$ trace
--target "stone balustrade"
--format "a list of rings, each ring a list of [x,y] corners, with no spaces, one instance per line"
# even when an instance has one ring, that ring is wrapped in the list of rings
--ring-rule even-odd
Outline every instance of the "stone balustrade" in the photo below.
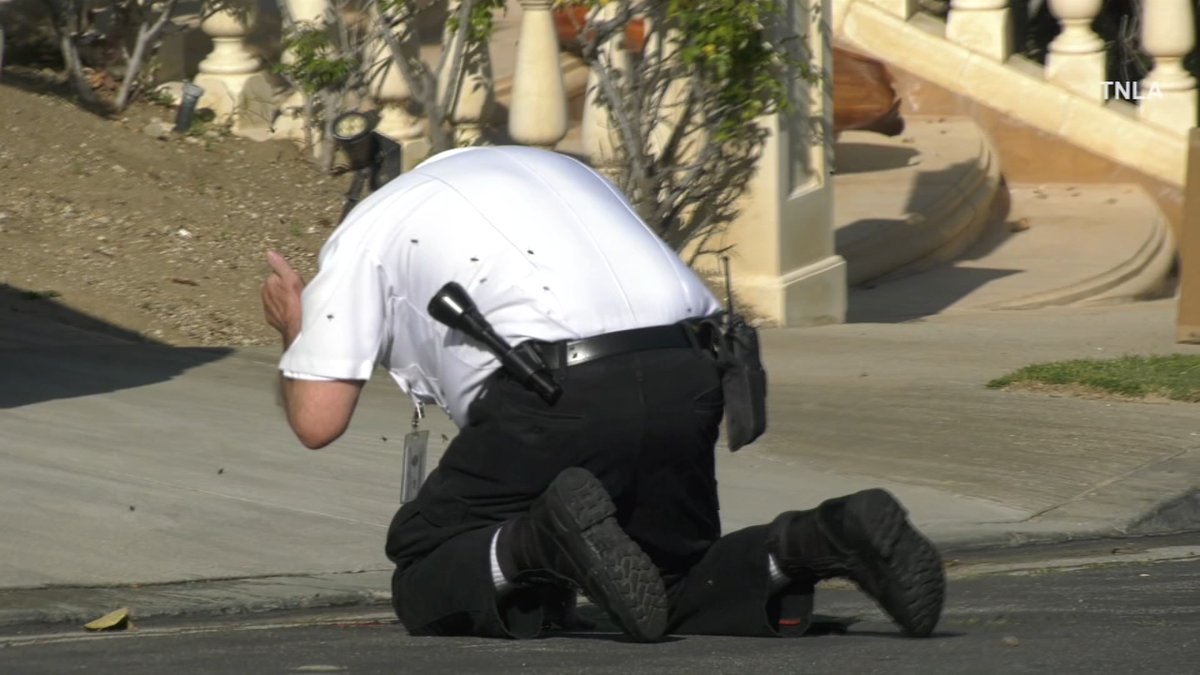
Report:
[[[1129,17],[1132,24],[1140,26],[1141,49],[1155,62],[1152,70],[1143,82],[1115,81],[1118,75],[1107,72],[1108,50],[1118,47],[1106,43],[1096,32],[1094,24],[1104,5],[1103,0],[1043,0],[1063,29],[1047,48],[1044,79],[1100,106],[1112,99],[1123,99],[1139,105],[1139,118],[1146,123],[1182,136],[1198,124],[1197,81],[1183,65],[1196,46],[1194,0],[1145,0],[1133,6],[1140,9],[1140,16]],[[1013,56],[1013,20],[1008,0],[952,0],[945,24],[945,39],[989,60],[1005,63]],[[915,0],[862,0],[906,21],[915,13]],[[845,8],[850,0],[845,0],[840,6]]]
[[[1044,0],[1063,29],[1047,48],[1044,79],[1099,105],[1112,98],[1133,99],[1143,122],[1180,134],[1197,125],[1197,82],[1184,67],[1185,59],[1196,46],[1193,0],[1143,0],[1137,20],[1142,48],[1155,64],[1147,78],[1139,83],[1111,82],[1115,75],[1105,72],[1110,48],[1092,26],[1103,7],[1103,0]],[[551,0],[513,0],[509,11],[521,15],[507,126],[508,136],[515,142],[542,147],[555,147],[568,130],[567,95],[563,80]],[[272,106],[289,110],[287,103],[263,101],[269,94],[261,61],[246,46],[246,38],[253,26],[253,13],[246,21],[228,12],[216,12],[203,21],[201,29],[213,39],[212,52],[201,62],[196,80],[207,92],[202,105],[214,109],[222,120],[232,120],[236,129],[254,129],[273,114]],[[456,129],[456,145],[484,143],[496,107],[489,49],[468,49],[460,75],[452,84],[443,72],[439,86],[443,100],[449,102],[448,118]],[[1006,62],[1013,54],[1013,19],[1008,0],[952,0],[946,20],[945,39],[991,61]],[[388,68],[374,88],[385,119],[383,131],[407,139],[421,133],[420,121],[411,118],[409,94],[399,75]],[[598,79],[594,73],[589,79],[582,131],[585,153],[599,165],[612,161],[611,130],[595,102]],[[319,24],[330,9],[329,0],[286,0],[291,19]],[[917,12],[918,0],[864,0],[906,21]],[[625,58],[616,35],[603,50],[616,62]],[[458,50],[456,35],[447,34],[442,44]],[[456,12],[461,0],[449,0],[449,12]],[[298,137],[294,122],[288,135]],[[295,111],[297,98],[292,96],[290,110]]]

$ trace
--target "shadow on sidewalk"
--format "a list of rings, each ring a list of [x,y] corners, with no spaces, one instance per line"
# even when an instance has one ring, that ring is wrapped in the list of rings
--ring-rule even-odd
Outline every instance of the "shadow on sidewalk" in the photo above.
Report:
[[[233,351],[227,348],[177,348],[154,341],[56,302],[52,293],[34,292],[0,283],[0,402],[0,409],[8,409],[49,400],[78,397],[132,388],[168,380],[192,368],[221,359]]]
[[[899,323],[937,314],[973,292],[998,279],[1015,274],[1020,270],[958,267],[946,266],[894,281],[854,288],[848,293],[847,323]]]

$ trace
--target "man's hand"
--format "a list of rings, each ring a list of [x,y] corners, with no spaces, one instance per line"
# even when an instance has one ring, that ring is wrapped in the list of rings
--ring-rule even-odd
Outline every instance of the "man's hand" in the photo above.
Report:
[[[301,295],[306,283],[280,254],[274,251],[267,251],[266,258],[273,272],[265,280],[262,290],[262,298],[265,318],[268,323],[280,333],[285,350],[293,342],[300,332],[302,323],[302,306]]]

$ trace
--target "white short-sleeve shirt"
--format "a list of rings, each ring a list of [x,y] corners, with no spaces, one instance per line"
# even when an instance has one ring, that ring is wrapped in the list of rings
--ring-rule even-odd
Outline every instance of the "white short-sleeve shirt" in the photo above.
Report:
[[[285,376],[303,379],[368,379],[377,363],[387,369],[402,389],[418,401],[442,405],[459,426],[465,425],[467,409],[500,362],[481,346],[432,319],[425,309],[433,295],[450,280],[463,285],[499,335],[514,345],[529,339],[552,341],[583,338],[626,329],[664,325],[716,313],[721,306],[695,274],[641,220],[612,184],[583,164],[564,155],[525,147],[492,147],[455,150],[438,155],[377,190],[354,209],[326,243],[319,256],[320,271],[304,291],[302,331],[279,363]]]

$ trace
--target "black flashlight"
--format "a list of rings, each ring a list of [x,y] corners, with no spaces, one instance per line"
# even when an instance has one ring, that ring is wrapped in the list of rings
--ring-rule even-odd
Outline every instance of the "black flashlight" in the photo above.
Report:
[[[546,371],[546,367],[539,356],[532,349],[514,348],[498,335],[462,286],[455,282],[449,282],[434,295],[427,308],[430,315],[436,320],[453,329],[459,330],[478,341],[501,360],[502,366],[519,382],[536,393],[549,404],[553,405],[562,394],[561,388]]]

